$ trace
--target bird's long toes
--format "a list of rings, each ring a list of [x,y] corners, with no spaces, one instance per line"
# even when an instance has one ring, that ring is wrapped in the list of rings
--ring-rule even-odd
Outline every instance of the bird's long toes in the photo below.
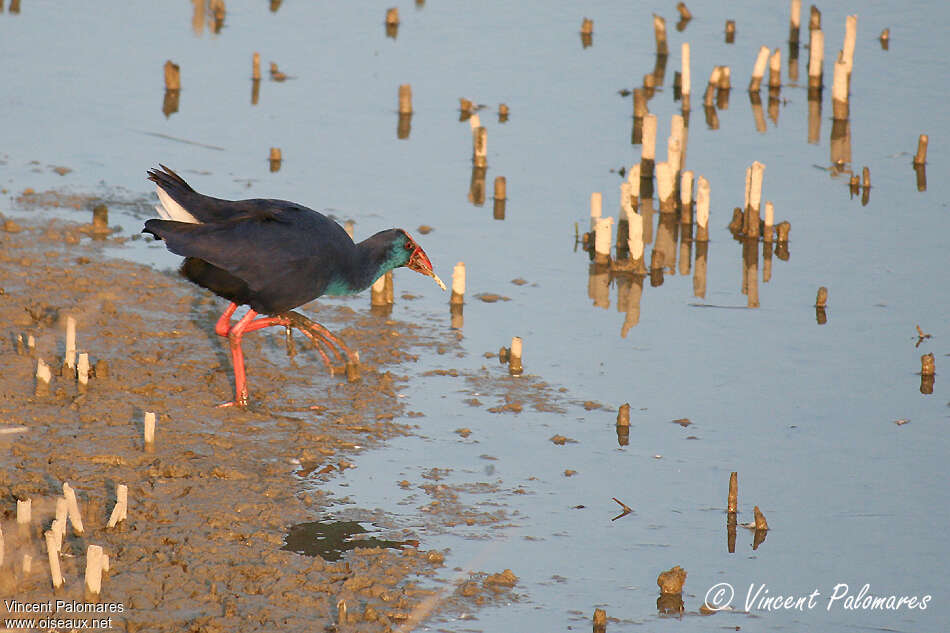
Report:
[[[246,393],[242,396],[238,396],[235,400],[226,402],[216,405],[217,408],[227,408],[232,407],[243,408],[247,408],[248,404],[248,398]]]

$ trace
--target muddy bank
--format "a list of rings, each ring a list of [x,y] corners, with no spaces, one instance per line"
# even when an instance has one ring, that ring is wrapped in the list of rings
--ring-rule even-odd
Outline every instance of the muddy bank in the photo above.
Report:
[[[0,493],[5,556],[0,571],[0,595],[24,602],[84,600],[83,577],[87,545],[100,544],[111,559],[98,602],[122,604],[122,612],[112,614],[115,629],[156,631],[315,630],[338,621],[338,605],[345,600],[347,615],[341,630],[386,630],[406,623],[412,610],[432,594],[417,585],[423,576],[436,574],[443,558],[406,545],[401,549],[356,549],[334,564],[280,549],[290,525],[326,518],[324,495],[316,488],[303,493],[294,474],[345,470],[359,448],[408,431],[395,421],[405,412],[396,394],[406,379],[393,372],[422,345],[440,345],[415,327],[341,307],[307,306],[309,313],[344,336],[362,354],[362,379],[355,384],[327,374],[318,357],[298,340],[298,356],[288,360],[281,329],[245,338],[252,406],[247,410],[215,408],[234,394],[225,342],[213,333],[213,324],[224,303],[174,276],[122,261],[101,259],[99,243],[83,237],[82,226],[58,222],[34,226],[22,221],[0,233],[0,359],[0,426],[23,425],[27,430],[0,435]],[[66,583],[53,592],[42,531],[48,529],[65,481],[77,490],[85,531],[81,537],[68,528],[60,558]],[[70,372],[62,372],[66,315],[77,319],[77,351],[86,352],[97,371],[82,394]],[[128,519],[112,529],[106,527],[119,483],[129,487]],[[43,358],[55,374],[47,393],[35,394],[36,358]],[[32,499],[32,522],[23,528],[15,523],[16,499]],[[157,413],[155,446],[143,445],[143,420],[146,410]],[[24,554],[32,558],[29,571],[24,572]],[[25,347],[29,335],[35,338],[35,350]]]

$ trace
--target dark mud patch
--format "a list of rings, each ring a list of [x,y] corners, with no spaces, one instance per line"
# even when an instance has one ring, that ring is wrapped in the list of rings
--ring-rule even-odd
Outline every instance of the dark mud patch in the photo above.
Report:
[[[326,561],[333,562],[338,561],[346,551],[361,548],[389,548],[398,550],[408,547],[418,547],[418,541],[409,540],[401,541],[382,539],[375,537],[358,521],[312,521],[291,526],[282,549],[310,556],[318,556]]]

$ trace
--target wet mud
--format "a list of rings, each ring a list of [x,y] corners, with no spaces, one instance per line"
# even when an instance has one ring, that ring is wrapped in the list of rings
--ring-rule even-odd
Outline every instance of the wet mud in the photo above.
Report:
[[[439,608],[433,601],[444,556],[410,540],[379,541],[393,546],[351,548],[336,563],[282,549],[290,526],[329,519],[328,500],[312,476],[330,477],[352,465],[360,450],[411,430],[397,420],[408,416],[397,394],[408,379],[397,372],[423,346],[452,345],[423,336],[418,327],[338,306],[308,305],[305,309],[361,351],[361,380],[353,383],[326,372],[318,356],[297,338],[297,356],[288,359],[282,328],[245,338],[251,405],[247,410],[215,407],[234,395],[227,345],[212,329],[224,303],[172,274],[101,256],[102,246],[117,238],[94,241],[84,237],[83,225],[56,221],[40,224],[20,219],[0,234],[0,426],[26,428],[0,435],[0,493],[5,555],[0,575],[0,596],[32,602],[60,599],[122,604],[114,627],[131,631],[324,630],[396,630]],[[60,556],[65,586],[53,591],[43,531],[49,529],[65,481],[77,491],[85,531],[81,536],[68,527]],[[72,370],[64,368],[66,316],[77,321],[77,352],[86,352],[95,371],[82,391]],[[87,545],[101,545],[111,561],[97,599],[85,593],[83,579]],[[451,599],[483,602],[514,584],[507,575]],[[106,527],[120,483],[128,486],[128,518],[113,528]],[[40,357],[53,369],[49,389],[36,389],[35,368]],[[15,523],[16,500],[32,499],[32,521],[24,527]],[[145,411],[156,413],[155,442],[146,446],[142,437]],[[452,493],[432,485],[433,505],[453,504]],[[488,517],[464,516],[462,522],[481,523]]]

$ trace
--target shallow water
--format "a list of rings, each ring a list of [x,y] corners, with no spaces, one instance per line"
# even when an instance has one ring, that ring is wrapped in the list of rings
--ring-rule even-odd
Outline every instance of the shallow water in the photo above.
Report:
[[[449,547],[448,565],[496,572],[509,566],[520,578],[518,603],[476,611],[477,622],[445,614],[429,624],[433,630],[549,630],[588,626],[595,605],[607,609],[611,632],[656,623],[656,574],[677,564],[687,569],[686,611],[695,614],[709,588],[723,581],[734,585],[739,610],[750,587],[767,586],[770,595],[819,596],[813,609],[718,614],[711,623],[747,630],[942,630],[950,626],[945,600],[947,545],[938,528],[949,520],[946,469],[948,322],[946,135],[947,7],[935,2],[850,6],[860,17],[851,93],[851,168],[869,166],[873,185],[867,206],[849,196],[846,176],[830,176],[831,53],[840,49],[847,7],[821,7],[827,44],[820,142],[808,143],[808,98],[802,86],[784,86],[777,118],[760,134],[745,87],[759,45],[781,46],[787,83],[787,6],[739,2],[725,13],[715,4],[688,3],[695,18],[679,33],[672,5],[634,8],[624,3],[497,3],[404,5],[397,39],[384,36],[384,7],[285,3],[273,14],[265,3],[230,7],[220,34],[194,29],[191,3],[120,5],[92,12],[27,0],[18,14],[0,13],[0,41],[5,77],[2,186],[15,195],[27,188],[121,191],[130,201],[152,198],[143,171],[159,162],[175,167],[199,190],[223,197],[278,197],[296,200],[355,221],[357,237],[391,226],[436,228],[419,239],[444,279],[456,261],[465,261],[469,286],[460,346],[465,353],[421,356],[407,394],[420,434],[365,454],[330,487],[358,508],[378,508],[396,525],[414,530],[425,549]],[[610,286],[607,310],[592,304],[587,254],[574,250],[574,225],[587,230],[589,193],[603,191],[605,215],[617,215],[621,177],[611,171],[639,160],[639,146],[630,145],[632,100],[616,94],[655,69],[650,10],[667,18],[670,49],[663,86],[648,106],[659,117],[657,159],[665,159],[680,42],[691,43],[693,88],[686,166],[710,181],[712,202],[706,297],[694,297],[692,276],[666,273],[662,287],[644,286],[639,322],[623,338],[616,286]],[[771,281],[759,284],[760,308],[748,310],[741,290],[742,250],[724,227],[742,201],[745,168],[757,159],[766,165],[764,196],[792,226],[788,262],[773,258]],[[549,383],[564,412],[490,413],[507,378],[496,359],[484,359],[515,336],[525,339],[525,372]],[[419,509],[430,501],[418,487],[433,468],[449,469],[444,485],[496,484],[459,497],[482,512],[505,514],[494,526],[443,526]],[[425,279],[399,271],[394,314],[450,330],[449,299]],[[463,96],[489,106],[478,114],[488,131],[488,199],[482,207],[470,204],[471,133],[456,111]],[[752,505],[760,506],[773,530],[754,552],[751,533],[740,528],[735,555],[726,552],[725,497],[730,471],[739,471],[740,521],[752,521]],[[839,582],[878,595],[933,595],[926,610],[849,610],[826,602]],[[701,95],[713,64],[731,66],[733,89],[716,131],[706,127]],[[162,63],[170,58],[183,68],[179,112],[163,115]],[[415,110],[408,139],[397,139],[396,95],[400,83],[412,83]],[[171,268],[176,262],[160,245],[136,242],[113,253]],[[919,133],[930,134],[927,190],[919,193],[910,163]],[[492,220],[491,183],[498,174],[508,178],[506,220]],[[938,372],[932,395],[920,393],[920,354],[934,352]],[[146,208],[114,205],[111,222],[136,232]],[[631,402],[630,445],[619,447],[614,427],[617,406]],[[481,376],[482,367],[498,381],[479,386],[451,376],[421,376],[434,368]],[[264,76],[257,105],[251,105],[250,57],[260,50]],[[827,324],[816,323],[815,292],[828,286]],[[593,46],[583,49],[578,31],[584,14],[594,20]],[[807,7],[799,59],[800,85],[807,78]],[[268,170],[268,148],[280,146],[285,159],[278,173]],[[721,31],[727,18],[737,19],[737,42],[725,45]],[[294,79],[274,83],[266,73],[271,59]],[[710,622],[695,615],[677,625],[705,631]],[[500,101],[511,106],[510,120],[502,125],[494,114]],[[875,37],[885,26],[891,29],[890,49],[884,52]],[[488,304],[472,297],[490,291],[512,299]],[[613,522],[620,509],[613,496],[636,511]],[[578,441],[559,447],[548,439],[556,433]],[[917,346],[916,324],[933,336]],[[74,170],[59,177],[51,164]],[[585,399],[605,406],[587,411]]]

